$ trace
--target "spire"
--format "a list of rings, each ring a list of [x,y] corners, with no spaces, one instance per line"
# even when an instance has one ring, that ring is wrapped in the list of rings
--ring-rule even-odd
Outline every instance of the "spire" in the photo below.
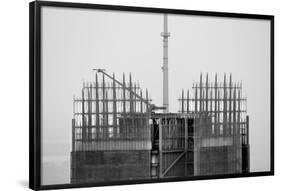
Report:
[[[163,106],[167,108],[163,111],[166,113],[170,112],[169,111],[169,98],[168,77],[168,38],[170,35],[170,33],[168,31],[168,27],[167,14],[164,14],[164,21],[163,30],[164,30],[161,34],[161,35],[163,38],[163,68],[162,66],[163,74]]]

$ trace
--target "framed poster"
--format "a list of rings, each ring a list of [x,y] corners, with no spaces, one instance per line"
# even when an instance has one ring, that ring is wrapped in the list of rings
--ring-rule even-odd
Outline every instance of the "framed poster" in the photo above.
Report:
[[[135,7],[37,1],[30,3],[30,187],[34,190],[162,182],[274,175],[274,17],[270,15],[261,15]]]

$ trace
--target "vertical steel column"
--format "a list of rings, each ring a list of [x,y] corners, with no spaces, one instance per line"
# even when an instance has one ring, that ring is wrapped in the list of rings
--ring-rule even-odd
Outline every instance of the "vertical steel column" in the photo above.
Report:
[[[132,125],[133,127],[133,122],[134,120],[132,118],[132,113],[134,112],[133,101],[133,92],[132,94],[133,88],[131,74],[130,72],[129,79],[129,98],[130,114],[130,119],[131,119],[129,123],[130,125],[127,126],[128,133],[127,136],[130,137],[131,135],[132,129],[133,131]]]
[[[86,135],[86,131],[85,133],[86,129],[84,128],[86,128],[85,121],[85,113],[84,102],[85,102],[84,95],[84,88],[85,88],[83,84],[82,93],[82,150],[86,149],[85,148],[85,143]]]
[[[159,174],[160,178],[163,178],[163,155],[162,150],[163,142],[162,138],[163,140],[162,124],[163,126],[162,122],[163,122],[162,120],[164,119],[160,118],[159,119]]]
[[[242,136],[240,134],[242,133],[240,132],[241,126],[241,90],[239,87],[238,94],[238,112],[237,110],[238,117],[237,115],[238,130],[239,136]]]
[[[90,90],[88,87],[88,131],[87,133],[88,137],[87,135],[88,143],[89,143],[91,139],[91,135],[92,121],[92,105],[91,107],[92,101],[92,94],[91,96],[92,90],[92,86],[90,83]]]
[[[202,111],[200,112],[204,112],[205,110],[205,92],[202,86],[202,95],[201,99],[202,107]]]
[[[137,109],[137,96],[136,98],[137,91],[137,87],[135,82],[134,87],[134,94],[135,92],[134,97],[134,112],[138,112]]]
[[[214,127],[215,131],[215,135],[218,135],[219,134],[218,125],[218,117],[219,113],[218,110],[219,112],[218,103],[218,88],[217,84],[218,86],[217,81],[217,72],[215,75],[215,82],[214,86],[215,94],[215,104],[214,102],[215,106],[214,112],[215,116],[215,125]]]
[[[182,100],[181,98],[182,107],[181,112],[184,113],[184,91],[182,89]]]
[[[109,113],[107,112],[109,112],[108,107],[108,92],[106,89],[105,94],[105,125],[104,123],[105,129],[105,136],[107,140],[109,133],[109,125],[108,121],[109,117]]]
[[[247,114],[246,119],[246,144],[249,144],[249,117]]]
[[[213,135],[215,130],[214,129],[214,122],[213,118],[214,120],[213,114],[214,116],[213,107],[213,100],[212,93],[212,89],[210,89],[210,109],[209,109],[211,116],[211,123],[212,133]]]
[[[96,101],[95,105],[96,107],[96,131],[98,143],[99,143],[100,135],[100,123],[99,108],[99,91],[98,76],[96,72],[96,80],[95,89],[96,97],[95,95]],[[99,146],[99,144],[96,145]]]
[[[227,94],[226,79],[226,75],[224,75],[224,79],[223,92],[224,93],[223,100],[223,134],[226,135],[228,134],[227,121]]]
[[[145,136],[151,138],[150,134],[151,134],[149,130],[150,130],[150,126],[149,122],[150,116],[149,105],[147,104],[149,100],[148,97],[148,91],[146,88],[146,131],[148,135],[149,136]]]
[[[189,96],[189,90],[187,90],[187,109],[186,110],[188,114],[189,112],[189,101],[190,103]]]
[[[197,93],[198,95],[197,91],[197,87],[198,88],[196,83],[195,88],[195,101],[194,99],[195,103],[195,112],[196,114],[198,110],[196,109],[198,109],[197,102]]]
[[[199,91],[199,108],[200,108],[199,112],[202,112],[203,111],[202,98],[202,72],[200,75]]]
[[[123,72],[123,109],[124,115],[126,112],[126,84],[125,79],[125,75]]]
[[[104,149],[104,146],[106,134],[106,113],[105,109],[106,111],[105,91],[105,77],[103,73],[102,76],[102,124],[101,126],[102,130],[101,128],[102,132],[102,139],[101,141],[102,145],[102,149]]]
[[[141,96],[140,103],[140,112],[143,113],[143,102],[142,91],[141,89],[140,96]]]
[[[72,151],[76,151],[75,146],[76,139],[75,136],[75,120],[73,117],[72,122]]]
[[[123,115],[124,113],[123,118],[123,129],[122,133],[123,131],[122,136],[125,137],[123,136],[127,137],[127,124],[126,120],[127,116],[126,111],[126,86],[125,75],[123,72]]]
[[[217,109],[218,116],[217,123],[218,127],[217,125],[218,133],[219,136],[222,132],[221,131],[221,122],[220,117],[221,113],[221,109],[220,105],[221,101],[219,100],[221,100],[220,95],[220,91],[218,91],[218,101],[219,99],[218,104],[218,111]]]
[[[113,137],[116,137],[117,135],[117,107],[116,88],[115,78],[115,74],[113,74]]]
[[[205,110],[207,113],[208,111],[208,72],[206,75],[206,86],[205,90],[206,88],[206,92],[205,99],[206,97],[206,102],[205,105],[206,103]]]
[[[229,134],[233,133],[232,118],[232,76],[230,73],[229,86],[229,99],[228,97],[229,101],[229,120],[228,118],[229,122],[228,128],[229,130],[228,129],[229,133],[228,131]]]
[[[131,116],[133,117],[132,120],[132,127],[133,137],[137,137],[136,134],[137,136],[137,131],[138,125],[137,116],[135,115]],[[137,111],[137,96],[136,98],[137,90],[135,82],[134,85],[134,89],[133,104],[133,108],[135,109],[132,111],[136,113]]]
[[[187,170],[188,153],[187,150],[188,152],[188,119],[186,116],[184,119],[184,142],[185,158],[185,165],[184,163],[185,169],[185,176],[187,176],[188,172],[187,173],[188,168]]]
[[[76,130],[75,126],[76,120],[75,122],[76,118],[75,114],[76,112],[76,103],[75,96],[73,96],[73,112],[72,127],[72,151],[75,151],[76,135]]]
[[[105,85],[106,87],[105,82],[105,78],[103,73],[102,78],[102,96],[103,94],[102,101],[103,108],[102,111],[103,118],[102,122],[103,121],[102,128],[103,140],[105,136],[106,120],[106,110],[105,112],[106,108],[106,102],[105,89]]]
[[[233,105],[233,127],[234,131],[233,131],[236,137],[237,135],[237,128],[236,113],[237,115],[236,106],[237,108],[236,101],[237,103],[236,94],[236,88],[238,87],[234,86],[234,90]]]
[[[146,100],[147,104],[149,101],[148,94],[148,90],[146,88]],[[146,104],[146,112],[149,113],[149,106],[150,105]]]
[[[130,112],[131,114],[134,110],[133,105],[133,97],[132,90],[133,92],[132,85],[131,73],[130,72],[129,81],[129,88],[130,90],[129,95],[130,95],[129,99],[130,107]]]

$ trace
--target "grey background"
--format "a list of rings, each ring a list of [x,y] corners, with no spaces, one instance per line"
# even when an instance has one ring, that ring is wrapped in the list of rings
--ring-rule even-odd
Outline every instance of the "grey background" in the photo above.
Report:
[[[81,9],[44,7],[42,11],[42,162],[42,184],[56,184],[69,183],[70,172],[71,131],[72,103],[73,95],[80,95],[83,81],[91,81],[95,78],[91,68],[105,68],[110,73],[114,72],[119,80],[123,72],[127,74],[132,73],[133,80],[138,81],[143,89],[147,88],[155,104],[162,105],[162,39],[160,35],[163,27],[163,15],[157,14],[91,10]],[[270,34],[270,21],[261,20],[175,15],[168,15],[170,36],[169,41],[169,58],[170,112],[178,112],[178,97],[182,88],[187,89],[191,87],[193,81],[199,80],[200,71],[204,74],[208,72],[213,80],[216,71],[221,81],[224,73],[232,73],[234,81],[242,81],[244,94],[248,99],[247,108],[250,119],[250,142],[251,172],[270,170]]]

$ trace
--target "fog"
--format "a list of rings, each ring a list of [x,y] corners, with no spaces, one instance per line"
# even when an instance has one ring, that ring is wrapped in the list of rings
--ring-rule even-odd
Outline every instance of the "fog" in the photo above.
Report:
[[[143,89],[147,89],[155,105],[162,105],[162,38],[160,34],[163,27],[163,15],[146,13],[115,11],[107,11],[84,9],[43,7],[42,12],[42,104],[42,184],[61,184],[70,182],[71,125],[73,97],[75,95],[80,96],[83,81],[94,81],[93,68],[105,68],[108,73],[115,73],[117,79],[121,79],[123,72],[127,75],[131,73],[134,81],[138,81]],[[216,71],[221,81],[224,73],[232,73],[233,81],[242,81],[244,94],[247,98],[247,111],[250,118],[250,158],[251,172],[270,170],[270,22],[263,20],[223,18],[216,17],[176,15],[170,14],[168,18],[170,36],[169,40],[169,92],[170,112],[178,112],[178,98],[181,90],[191,88],[193,81],[198,81],[201,71],[204,75],[208,72],[213,81]]]

